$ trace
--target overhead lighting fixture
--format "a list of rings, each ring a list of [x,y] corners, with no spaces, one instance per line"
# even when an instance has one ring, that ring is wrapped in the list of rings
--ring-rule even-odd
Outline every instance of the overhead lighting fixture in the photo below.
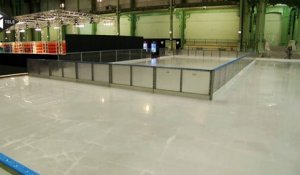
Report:
[[[84,26],[84,24],[75,24],[75,27],[79,28],[83,28]]]
[[[53,28],[56,30],[60,29],[60,27],[56,26]]]
[[[38,22],[36,25],[35,31],[40,32],[41,31],[41,27],[40,29]]]
[[[61,3],[60,6],[61,9],[64,9],[65,8],[65,4],[63,3]]]
[[[6,30],[6,34],[10,34],[12,32],[10,30]]]
[[[25,33],[25,29],[22,29],[18,31],[21,33]]]
[[[97,0],[98,3],[103,1],[101,0]]]

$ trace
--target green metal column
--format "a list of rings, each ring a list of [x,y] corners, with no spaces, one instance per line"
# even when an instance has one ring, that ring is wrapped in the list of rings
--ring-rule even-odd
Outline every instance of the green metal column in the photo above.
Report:
[[[47,41],[50,41],[50,27],[47,27]]]
[[[62,25],[61,30],[61,39],[64,40],[65,40],[66,30],[67,32],[67,26],[66,25]]]
[[[174,9],[173,4],[173,0],[170,0],[169,4],[170,3],[169,11],[170,9],[170,27],[169,31],[170,37],[171,46],[171,50],[173,53],[173,15]]]
[[[241,10],[240,12],[241,22],[240,26],[241,25],[240,43],[240,49],[243,50],[247,50],[249,48],[250,42],[250,31],[251,31],[250,27],[251,9],[250,5],[247,0],[241,0]]]
[[[116,11],[117,21],[117,34],[119,37],[120,33],[120,0],[117,0],[117,7]]]
[[[91,8],[92,12],[96,12],[97,10],[97,0],[91,0]]]
[[[135,9],[136,5],[136,0],[130,0],[130,7],[131,9]]]
[[[93,22],[92,25],[92,35],[96,35],[97,33],[97,23]]]
[[[136,14],[131,14],[130,17],[130,36],[136,36],[136,27],[137,19]]]
[[[257,11],[256,28],[255,40],[256,46],[256,52],[261,53],[263,53],[265,50],[265,41],[264,37],[265,23],[265,18],[266,4],[266,0],[259,0],[259,2],[257,6]]]
[[[181,42],[181,46],[183,49],[185,42],[185,36],[186,22],[187,16],[185,11],[183,10],[178,11],[176,13],[176,17],[179,19],[180,23],[179,28]]]
[[[290,11],[289,7],[283,7],[284,9],[283,8],[282,21],[282,27],[281,44],[283,46],[287,46],[289,38],[289,23]]]
[[[80,9],[80,0],[77,0],[77,10],[79,13]]]
[[[298,12],[296,21],[295,26],[295,39],[297,42],[297,46],[296,44],[297,48],[297,51],[300,51],[300,15],[299,17],[300,13],[300,9],[298,7]]]

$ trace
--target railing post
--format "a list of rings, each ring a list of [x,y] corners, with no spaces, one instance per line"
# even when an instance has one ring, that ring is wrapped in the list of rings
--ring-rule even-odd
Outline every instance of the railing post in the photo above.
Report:
[[[133,68],[131,64],[130,67],[130,86],[133,86]]]
[[[117,63],[118,59],[118,51],[116,49],[115,53],[116,52],[115,56],[116,54],[115,60]]]
[[[99,55],[99,62],[102,63],[102,52],[100,50]]]
[[[129,50],[129,60],[131,60],[131,50]]]
[[[213,100],[214,86],[215,71],[213,70],[211,70],[210,73],[210,77],[209,92],[209,100]]]
[[[141,51],[140,55],[141,53],[140,58],[141,60],[142,58],[142,50],[143,52],[142,48],[140,51]]]
[[[153,67],[153,93],[156,88],[156,84],[157,76],[156,78],[157,72],[157,68],[155,67]]]
[[[180,72],[180,92],[182,92],[183,82],[183,70],[181,67]]]
[[[80,58],[82,59],[80,59],[82,63],[83,59],[83,52],[80,53]]]

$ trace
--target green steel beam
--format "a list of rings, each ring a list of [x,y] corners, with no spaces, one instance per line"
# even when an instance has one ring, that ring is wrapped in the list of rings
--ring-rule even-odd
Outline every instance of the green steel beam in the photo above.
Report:
[[[47,27],[47,41],[50,41],[50,27]]]
[[[137,19],[136,14],[131,14],[130,17],[130,35],[132,36],[136,36],[136,27]]]
[[[80,0],[77,0],[77,10],[79,13],[80,9]]]
[[[241,35],[240,42],[241,40],[240,46],[240,50],[246,50],[250,48],[251,47],[250,44],[250,25],[251,13],[251,9],[250,5],[247,0],[241,0],[241,9],[240,13],[241,23],[241,32],[240,37]]]
[[[173,4],[173,0],[170,0],[170,8],[169,6],[170,14],[170,27],[169,31],[170,37],[171,46],[171,50],[172,52],[174,48],[173,47],[173,31],[174,33],[173,28],[173,20],[174,22],[173,18],[174,8]]]
[[[91,8],[92,12],[96,12],[97,10],[97,0],[91,0]]]
[[[96,35],[97,33],[97,27],[98,29],[97,24],[98,23],[93,22],[92,25],[92,35]]]
[[[256,52],[259,53],[264,53],[265,49],[265,40],[264,36],[265,24],[265,20],[266,4],[266,0],[259,0],[259,2],[257,6],[257,10],[256,27],[255,39],[256,47]]]
[[[179,19],[180,25],[179,23],[179,28],[181,43],[182,44],[181,46],[183,49],[185,42],[185,34],[186,24],[186,20],[189,16],[188,14],[187,16],[185,10],[176,10],[176,14],[175,12],[177,18]]]
[[[136,0],[130,0],[130,7],[131,9],[135,9],[136,7]]]

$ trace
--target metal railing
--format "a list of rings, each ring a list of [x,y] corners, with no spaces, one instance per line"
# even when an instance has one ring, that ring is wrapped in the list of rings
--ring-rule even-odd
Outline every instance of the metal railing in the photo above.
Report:
[[[89,62],[95,62],[104,63],[122,61],[133,60],[145,58],[149,58],[150,57],[150,53],[145,51],[146,50],[139,49],[136,49],[132,50],[115,50],[101,51],[81,52],[76,52],[68,53],[65,55],[58,55],[58,60],[72,61]]]
[[[208,49],[190,48],[186,48],[182,49],[178,49],[173,51],[173,52],[169,49],[160,49],[160,56],[173,55],[183,55],[187,56],[204,57],[239,57],[244,55],[248,52],[243,52],[236,50],[231,51],[233,50],[215,49]]]
[[[205,97],[212,99],[215,92],[239,72],[250,63],[254,60],[248,53],[242,56],[213,69],[184,68],[180,67],[159,66],[149,65],[140,65],[133,63],[116,63],[112,62],[108,63],[94,62],[85,62],[80,60],[76,61],[64,60],[40,60],[32,59],[28,60],[28,70],[30,75],[37,75],[45,77],[62,78],[71,79],[77,81],[84,81],[95,82],[101,84],[120,86],[124,86],[136,88],[148,89],[154,92],[163,92],[179,94],[198,97],[198,96]]]

